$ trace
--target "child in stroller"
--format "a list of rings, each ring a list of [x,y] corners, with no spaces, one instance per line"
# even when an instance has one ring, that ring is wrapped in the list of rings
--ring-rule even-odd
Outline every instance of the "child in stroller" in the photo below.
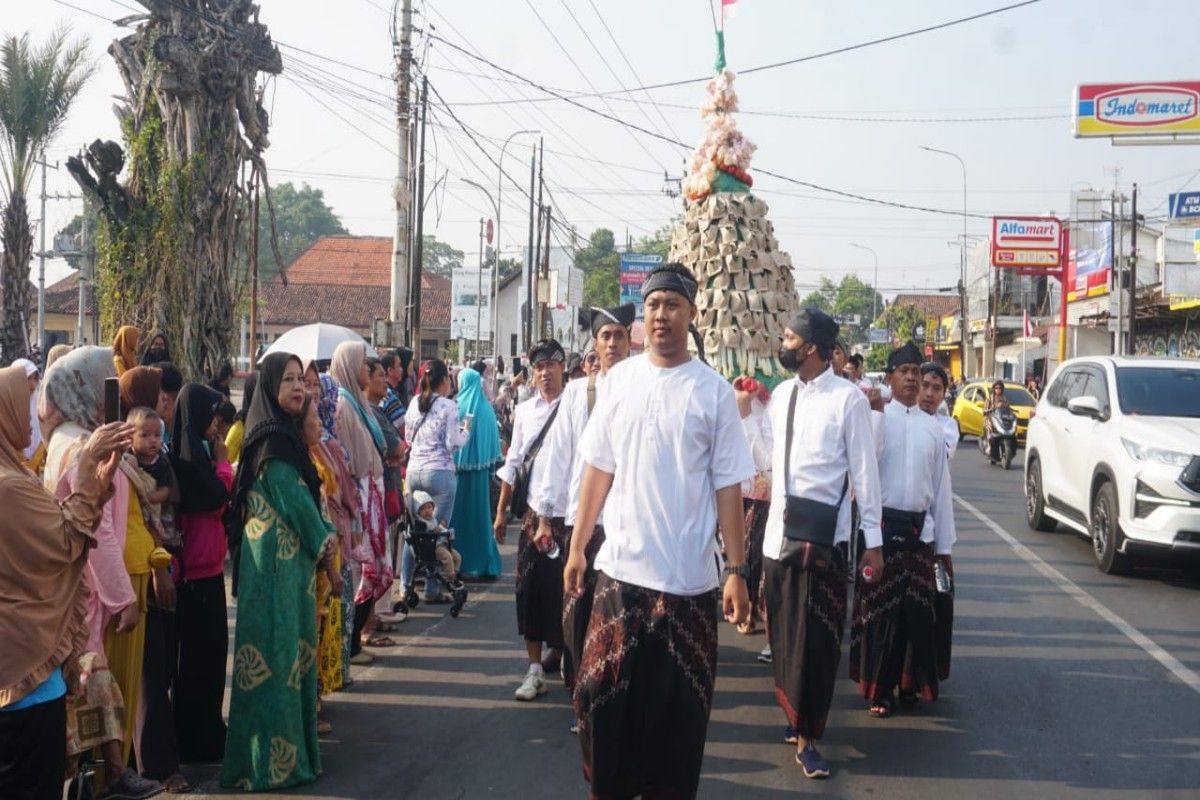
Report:
[[[439,578],[451,588],[452,602],[449,612],[452,617],[457,617],[465,604],[468,594],[466,587],[458,577],[458,570],[461,564],[461,556],[452,546],[454,531],[435,518],[435,505],[432,497],[426,492],[418,490],[413,493],[413,505],[416,509],[416,515],[408,532],[408,540],[413,549],[416,563],[413,579],[410,583],[405,600],[410,609],[419,605],[419,598],[412,584],[419,578]]]

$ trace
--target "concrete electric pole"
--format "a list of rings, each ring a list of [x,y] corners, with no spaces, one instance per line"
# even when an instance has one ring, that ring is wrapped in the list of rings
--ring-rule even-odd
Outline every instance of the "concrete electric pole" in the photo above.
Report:
[[[409,175],[410,95],[409,79],[412,56],[411,44],[412,28],[412,0],[398,0],[393,7],[393,47],[396,60],[395,84],[397,109],[397,142],[398,168],[393,191],[396,209],[396,221],[391,266],[391,289],[389,319],[393,329],[408,330],[410,298],[408,277],[411,200]],[[396,33],[397,21],[401,30]]]

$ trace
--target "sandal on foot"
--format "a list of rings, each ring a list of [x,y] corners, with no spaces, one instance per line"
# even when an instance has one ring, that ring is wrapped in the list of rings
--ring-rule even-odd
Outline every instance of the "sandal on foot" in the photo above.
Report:
[[[318,719],[316,728],[318,735],[325,736],[329,735],[333,733],[333,726],[327,720]]]
[[[164,792],[170,794],[185,794],[191,792],[193,788],[186,778],[182,774],[177,772],[164,780],[163,783]]]
[[[369,638],[366,643],[367,646],[376,647],[391,647],[396,646],[397,642],[390,637],[385,635],[384,636],[376,635]]]
[[[871,717],[882,719],[890,717],[894,711],[893,700],[882,700],[874,702],[869,708],[868,712]]]

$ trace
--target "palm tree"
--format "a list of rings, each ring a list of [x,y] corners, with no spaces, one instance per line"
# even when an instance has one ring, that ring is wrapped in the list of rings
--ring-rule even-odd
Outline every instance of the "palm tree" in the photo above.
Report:
[[[40,48],[32,46],[28,35],[5,37],[0,47],[0,182],[3,186],[5,203],[0,219],[0,242],[3,252],[0,280],[3,290],[3,321],[0,325],[0,363],[7,363],[28,350],[27,334],[31,289],[29,270],[33,247],[33,232],[29,217],[27,199],[37,157],[62,128],[70,106],[96,68],[87,57],[87,40],[68,43],[66,28],[58,28]]]

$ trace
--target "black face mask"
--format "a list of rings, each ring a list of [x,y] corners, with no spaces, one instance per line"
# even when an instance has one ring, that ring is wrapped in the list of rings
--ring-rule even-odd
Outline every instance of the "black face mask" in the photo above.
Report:
[[[784,347],[779,350],[778,360],[782,368],[791,372],[797,372],[800,368],[802,362],[798,354],[800,348],[790,348]]]

